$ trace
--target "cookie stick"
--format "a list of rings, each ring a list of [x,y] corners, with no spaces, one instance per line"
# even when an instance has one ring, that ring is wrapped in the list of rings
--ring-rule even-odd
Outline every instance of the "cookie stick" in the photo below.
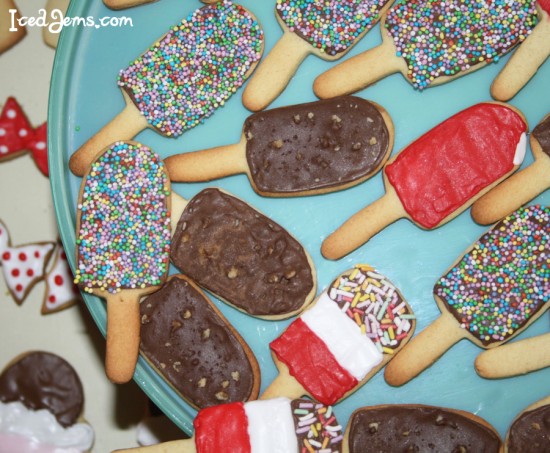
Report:
[[[0,54],[1,54],[16,44],[26,36],[26,27],[18,25],[17,20],[21,17],[13,0],[0,0],[0,24],[2,24],[0,30]],[[9,10],[16,10],[14,17],[15,21],[14,26],[16,30],[9,30],[12,26],[12,14]]]
[[[124,110],[72,155],[69,164],[72,172],[81,176],[97,153],[116,140],[129,140],[148,126],[166,137],[177,137],[207,118],[241,86],[254,69],[263,52],[263,33],[256,19],[245,8],[225,0],[212,5],[207,5],[195,11],[165,35],[127,68],[119,72],[118,83],[126,102]],[[228,61],[227,54],[233,57]]]
[[[134,7],[142,4],[151,3],[157,0],[103,0],[104,4],[109,8],[115,10],[119,10]]]
[[[140,323],[139,302],[141,297],[158,289],[165,278],[169,267],[170,219],[169,179],[158,156],[140,144],[117,142],[109,147],[95,159],[82,182],[77,213],[77,266],[75,272],[75,281],[83,291],[107,299],[107,327],[106,374],[114,383],[124,383],[132,378],[138,355]]]
[[[388,161],[383,170],[386,193],[383,197],[358,212],[324,240],[321,251],[326,258],[338,259],[354,250],[395,220],[405,217],[425,229],[431,229],[446,223],[464,210],[478,198],[517,169],[525,155],[527,124],[522,114],[516,109],[505,104],[495,103],[481,103],[459,112],[420,137]]]
[[[253,111],[262,110],[281,94],[301,63],[308,55],[312,54],[329,61],[334,61],[344,56],[378,21],[381,13],[388,8],[393,0],[347,0],[343,1],[301,0],[296,1],[286,0],[277,0],[276,9],[276,17],[283,31],[282,36],[260,65],[243,92],[243,105]]]
[[[550,397],[547,397],[529,406],[516,416],[507,432],[505,441],[506,453],[538,453],[543,451],[547,451],[550,437],[550,427],[548,423],[550,415]]]
[[[313,89],[318,97],[325,98],[356,92],[395,72],[401,72],[412,85],[419,90],[447,82],[481,68],[498,59],[525,38],[536,23],[536,12],[534,0],[517,0],[497,4],[486,1],[472,4],[458,0],[448,1],[440,0],[436,2],[423,0],[396,3],[381,20],[382,44],[347,60],[330,69],[315,80]]]
[[[171,156],[164,160],[173,182],[205,181],[238,173],[246,173],[255,191],[264,196],[297,196],[331,192],[355,185],[369,178],[379,170],[388,158],[393,146],[393,124],[388,114],[381,106],[357,97],[349,96],[330,100],[314,102],[269,110],[251,115],[245,122],[239,144]]]
[[[266,399],[278,396],[296,397],[308,395],[325,404],[333,404],[346,397],[363,385],[393,358],[412,336],[415,326],[414,314],[396,287],[385,277],[368,265],[360,265],[340,275],[318,298],[314,305],[288,326],[284,333],[270,344],[273,359],[280,373],[259,398]]]
[[[513,175],[507,180],[492,189],[473,204],[471,212],[472,217],[476,222],[484,225],[493,223],[504,217],[531,200],[550,187],[550,115],[547,115],[533,130],[530,136],[530,142],[534,160],[532,164]]]
[[[515,96],[529,81],[534,75],[550,54],[550,1],[546,0],[537,0],[537,7],[539,22],[531,33],[518,48],[495,79],[491,87],[491,94],[496,100],[506,101]]]
[[[534,206],[520,209],[494,226],[469,248],[434,285],[434,297],[441,312],[440,316],[409,343],[385,369],[385,378],[389,384],[398,386],[406,383],[432,364],[453,345],[463,338],[467,338],[478,346],[487,349],[498,347],[524,330],[550,307],[550,272],[547,255],[550,250],[550,208]]]
[[[69,6],[70,0],[47,0],[45,8],[47,13],[48,17],[55,17],[60,20],[58,13],[61,13],[64,17]],[[56,48],[59,40],[60,30],[58,30],[55,34],[50,27],[43,27],[42,32],[42,36],[45,43],[52,48]]]

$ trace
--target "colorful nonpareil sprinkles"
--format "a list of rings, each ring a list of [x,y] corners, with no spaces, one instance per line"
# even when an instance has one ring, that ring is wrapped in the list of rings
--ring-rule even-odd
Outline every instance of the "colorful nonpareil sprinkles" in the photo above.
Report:
[[[341,451],[343,436],[342,428],[339,424],[333,412],[333,408],[311,400],[305,399],[297,399],[291,401],[291,408],[296,430],[300,453],[336,453]]]
[[[434,294],[440,297],[460,323],[462,328],[466,329],[486,345],[505,340],[528,322],[550,298],[550,208],[538,206],[531,206],[517,211],[498,223],[478,240],[473,246],[451,270],[437,282],[434,288]]]
[[[108,149],[93,163],[85,181],[79,205],[79,227],[77,234],[78,261],[74,281],[87,292],[97,288],[114,294],[122,289],[143,288],[161,284],[169,266],[170,228],[170,214],[167,209],[167,200],[170,194],[168,177],[161,159],[147,147],[137,144],[117,142]]]
[[[412,327],[412,321],[415,317],[402,297],[395,287],[387,278],[380,274],[373,268],[367,265],[357,265],[351,273],[340,277],[332,283],[327,292],[329,297],[338,304],[342,311],[350,317],[373,342],[382,353],[393,354],[395,350],[408,335]]]
[[[405,59],[408,66],[408,78],[417,89],[424,89],[438,77],[451,76],[463,72],[480,63],[497,62],[501,56],[527,37],[537,22],[535,0],[400,0],[389,12],[385,25],[393,39],[397,50],[397,56]]]
[[[219,107],[243,84],[254,65],[260,59],[263,48],[263,33],[257,21],[242,7],[226,0],[200,8],[186,18],[119,74],[118,85],[125,89],[151,126],[163,135],[177,137],[210,116]]]
[[[388,0],[277,0],[276,10],[279,16],[289,29],[307,41],[313,46],[323,52],[332,56],[345,51],[357,40],[360,35],[370,29],[379,20],[379,13]]]

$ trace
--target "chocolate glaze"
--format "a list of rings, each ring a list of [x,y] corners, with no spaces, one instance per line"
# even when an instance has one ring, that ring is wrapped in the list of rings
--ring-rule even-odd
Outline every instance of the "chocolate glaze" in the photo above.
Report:
[[[246,155],[252,179],[259,190],[265,192],[288,193],[322,189],[353,182],[358,179],[368,177],[379,167],[388,151],[390,138],[386,123],[380,112],[372,103],[357,97],[346,96],[339,98],[274,109],[254,114],[247,119],[244,126],[244,132],[246,139]]]
[[[546,155],[550,156],[550,115],[547,117],[533,129],[532,133],[533,135],[540,145],[543,151]]]
[[[200,285],[237,307],[252,315],[277,315],[289,313],[302,307],[314,286],[312,271],[306,254],[301,245],[280,226],[238,199],[217,189],[205,189],[190,200],[179,221],[172,242],[171,258],[175,266]]]
[[[550,451],[550,405],[546,405],[524,413],[515,420],[510,428],[507,444],[508,448],[508,453],[538,453]]]
[[[4,370],[0,376],[0,401],[6,403],[19,401],[28,408],[32,410],[46,409],[52,413],[60,424],[65,427],[73,425],[82,413],[84,399],[81,381],[72,366],[59,356],[45,352],[33,352],[26,355],[15,363]]]
[[[244,401],[250,399],[254,384],[254,371],[242,345],[229,328],[227,322],[210,305],[203,294],[186,281],[174,276],[164,286],[141,303],[140,308],[142,321],[141,334],[141,350],[147,358],[165,377],[181,395],[199,409],[222,403]]]
[[[411,452],[484,453],[498,453],[501,447],[501,441],[497,434],[486,427],[464,416],[442,408],[426,406],[403,406],[396,405],[377,408],[366,408],[357,410],[352,416],[350,421],[349,448],[350,453]]]

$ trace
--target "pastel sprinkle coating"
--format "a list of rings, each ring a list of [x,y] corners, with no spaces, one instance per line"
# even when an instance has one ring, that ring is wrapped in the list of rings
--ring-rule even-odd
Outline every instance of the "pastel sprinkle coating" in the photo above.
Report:
[[[117,142],[109,148],[93,163],[85,180],[80,202],[78,206],[80,223],[77,233],[78,262],[74,282],[88,292],[97,289],[115,293],[123,289],[144,288],[161,284],[169,267],[170,231],[170,214],[167,209],[167,199],[170,195],[168,178],[163,164],[159,157],[148,148],[139,144]]]
[[[357,40],[359,36],[370,29],[379,19],[381,10],[389,0],[277,0],[276,9],[279,16],[291,32],[295,32],[317,49],[332,56],[345,51]]]
[[[532,206],[517,211],[498,223],[478,240],[473,246],[451,270],[436,283],[433,293],[442,299],[460,323],[462,328],[466,329],[486,345],[506,340],[529,321],[550,299],[550,209],[546,207]]]
[[[150,125],[163,135],[177,137],[187,130],[201,123],[228,100],[245,81],[254,65],[261,57],[263,46],[263,32],[256,20],[242,7],[226,0],[198,9],[176,26],[127,68],[120,71],[117,84],[126,90]]]
[[[327,292],[329,297],[338,304],[342,311],[350,317],[373,342],[382,353],[393,354],[395,350],[408,335],[412,327],[411,322],[415,317],[395,287],[387,278],[380,274],[373,268],[367,265],[357,265],[350,274],[343,275],[333,282]]]
[[[291,405],[293,418],[295,422],[296,433],[299,444],[299,451],[302,453],[312,453],[316,452],[331,453],[341,452],[343,436],[342,426],[338,422],[333,412],[332,406],[327,406],[317,402],[303,398],[301,399],[292,400]]]
[[[483,62],[489,63],[498,61],[500,57],[529,35],[537,22],[535,0],[400,0],[389,12],[385,25],[397,49],[397,56],[405,59],[408,66],[407,76],[415,88],[422,90],[439,77],[455,75]]]

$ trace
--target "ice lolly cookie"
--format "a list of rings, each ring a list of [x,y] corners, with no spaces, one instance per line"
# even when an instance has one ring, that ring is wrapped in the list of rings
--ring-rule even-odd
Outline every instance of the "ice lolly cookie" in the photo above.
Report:
[[[54,354],[40,351],[26,352],[15,358],[0,374],[0,453],[27,452],[83,453],[91,450],[94,440],[94,430],[83,418],[84,395],[81,382],[75,370],[66,360]]]
[[[252,111],[262,110],[280,95],[302,62],[310,53],[326,60],[333,61],[343,57],[378,21],[382,12],[388,8],[393,0],[277,0],[276,9],[276,17],[284,32],[282,36],[261,64],[256,73],[249,82],[243,94],[243,104]]]
[[[238,173],[246,173],[255,191],[264,196],[295,196],[325,193],[346,188],[364,181],[377,172],[389,157],[393,144],[393,124],[387,112],[378,105],[360,98],[350,96],[331,100],[314,102],[269,110],[251,115],[245,122],[240,142],[236,144],[168,157],[165,161],[172,181],[184,182],[205,181]]]
[[[185,453],[272,453],[283,452],[288,453],[311,452],[336,453],[341,452],[342,437],[342,428],[338,423],[332,407],[307,399],[298,399],[276,398],[269,400],[224,404],[201,410],[194,421],[195,434],[191,439],[179,440],[153,446],[126,450],[130,452]]]
[[[172,238],[171,260],[178,269],[201,286],[239,310],[254,316],[272,320],[288,318],[303,310],[313,300],[316,289],[316,280],[313,262],[303,247],[285,229],[244,202],[225,192],[210,187],[200,192],[187,202],[174,203],[173,220],[179,219]]]
[[[503,443],[496,429],[482,418],[472,413],[460,410],[424,405],[382,405],[360,408],[354,411],[347,426],[343,446],[343,452],[348,453],[411,452],[469,452],[504,453]]]
[[[436,320],[409,343],[388,366],[385,371],[386,381],[392,385],[403,385],[433,363],[446,351],[459,340],[467,338],[480,347],[487,349],[499,346],[525,329],[550,306],[550,208],[533,206],[518,211],[495,225],[468,249],[434,285],[434,297],[442,313]]]
[[[382,19],[382,44],[347,60],[319,76],[314,83],[314,92],[321,98],[333,97],[358,91],[395,72],[401,72],[414,87],[420,90],[446,82],[479,69],[498,59],[527,37],[537,22],[535,0],[514,0],[503,2],[494,2],[487,0],[472,3],[461,0],[414,0],[397,2]]]
[[[534,162],[526,168],[521,170],[502,183],[492,189],[473,204],[471,212],[472,218],[480,224],[490,224],[499,220],[531,200],[550,187],[550,115],[547,115],[533,130],[530,136],[530,142],[534,158]]]
[[[0,54],[1,54],[16,44],[26,36],[26,28],[23,26],[19,26],[17,21],[21,18],[21,16],[13,0],[0,0]],[[13,28],[12,27],[12,20],[14,21]],[[10,12],[15,10],[15,13]]]
[[[507,433],[505,442],[507,453],[539,453],[548,451],[550,444],[550,396],[531,405],[519,414],[515,418]]]
[[[459,112],[423,135],[390,159],[383,169],[386,194],[381,198],[354,215],[337,230],[324,240],[321,251],[326,258],[338,259],[354,250],[395,220],[405,217],[425,229],[431,229],[446,223],[470,206],[474,201],[517,169],[525,156],[527,124],[522,114],[516,109],[508,105],[496,103],[481,103]]]
[[[232,95],[245,81],[259,60],[263,50],[263,33],[256,19],[244,8],[227,0],[199,8],[173,28],[127,68],[119,72],[118,83],[126,101],[126,108],[71,156],[69,164],[74,174],[82,175],[91,161],[99,151],[115,141],[131,139],[143,129],[149,127],[167,137],[177,137],[206,119]]]
[[[260,381],[260,371],[257,361],[247,344],[216,307],[192,280],[182,275],[173,275],[160,290],[149,296],[140,304],[141,322],[141,353],[178,393],[183,398],[196,408],[204,408],[218,404],[256,399],[259,393]]]
[[[414,314],[396,287],[385,277],[368,265],[360,265],[340,275],[318,298],[314,305],[306,311],[285,330],[282,335],[270,344],[274,361],[280,373],[262,395],[262,399],[277,396],[297,397],[308,395],[325,404],[333,404],[355,391],[391,360],[394,356],[408,341],[413,333],[415,325]]]
[[[550,0],[537,0],[537,9],[539,21],[530,34],[514,53],[494,81],[491,87],[491,93],[494,98],[498,100],[507,101],[516,95],[518,91],[522,89],[534,75],[550,54]]]
[[[75,281],[83,291],[102,297],[107,300],[107,332],[106,373],[113,382],[122,383],[132,378],[138,355],[140,323],[139,302],[141,297],[158,289],[165,278],[169,267],[170,229],[170,183],[163,164],[159,157],[149,149],[137,143],[117,142],[109,147],[95,159],[82,182],[77,213],[77,264],[75,272]]]

